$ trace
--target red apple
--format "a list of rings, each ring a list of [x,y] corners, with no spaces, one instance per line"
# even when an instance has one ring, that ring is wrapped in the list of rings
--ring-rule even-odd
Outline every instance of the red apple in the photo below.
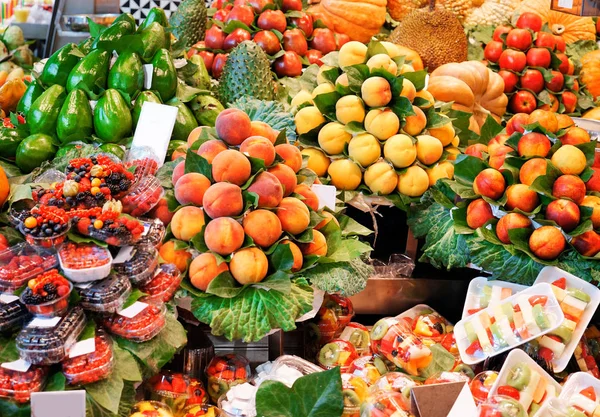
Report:
[[[304,33],[307,38],[311,36],[313,32],[313,20],[311,16],[306,13],[302,12],[302,16],[298,17],[290,18],[290,22],[292,26],[296,27],[304,32]]]
[[[528,12],[524,12],[526,13],[521,14],[516,23],[516,27],[524,29],[530,29],[534,32],[539,32],[542,27],[542,20],[540,16],[534,13]]]
[[[287,24],[286,18],[284,14],[281,10],[266,10],[260,14],[257,21],[257,26],[264,30],[270,30],[274,29],[282,33],[286,30]]]
[[[507,49],[502,52],[499,61],[499,65],[501,69],[511,70],[517,72],[521,72],[525,68],[526,64],[526,56],[524,52],[511,49]]]
[[[318,64],[319,66],[323,65],[321,59],[323,56],[322,52],[318,50],[313,49],[309,49],[306,54],[306,56],[310,64]]]
[[[535,110],[537,106],[537,101],[535,96],[530,92],[525,90],[521,90],[516,93],[511,97],[510,103],[510,108],[513,113],[525,113],[529,114]]]
[[[282,5],[282,9],[284,12],[289,11],[302,11],[302,1],[300,0],[283,0]]]
[[[524,126],[530,123],[528,122],[529,118],[529,115],[525,113],[517,113],[509,119],[506,126],[506,134],[511,135],[515,132],[523,133],[524,131],[523,125]]]
[[[544,32],[538,32],[535,44],[536,47],[540,47],[549,48],[551,51],[555,49],[556,44],[556,40],[554,35],[550,33]]]
[[[569,72],[570,67],[570,63],[568,58],[566,54],[562,53],[557,53],[556,55],[561,61],[561,63],[558,69],[561,73],[566,74]]]
[[[214,78],[219,79],[222,73],[224,67],[227,60],[227,54],[217,54],[214,58],[211,70],[211,73]]]
[[[511,26],[501,25],[496,27],[493,33],[493,40],[495,41],[504,42],[501,36],[501,35],[506,34],[512,30],[513,29]]]
[[[521,83],[521,87],[532,91],[536,94],[540,92],[544,89],[545,83],[542,73],[538,70],[534,69],[527,69],[521,77],[520,81]]]
[[[288,29],[283,34],[283,49],[286,51],[293,51],[302,56],[306,55],[308,49],[308,45],[304,33],[299,29]]]
[[[336,45],[338,50],[345,44],[349,42],[350,41],[350,37],[348,35],[340,33],[336,33],[335,35],[336,41]]]
[[[551,81],[550,82],[546,82],[546,88],[551,91],[554,92],[559,92],[563,89],[564,81],[564,76],[561,72],[552,70],[551,72],[553,77]]]
[[[512,48],[518,49],[524,51],[528,49],[532,43],[532,36],[530,31],[526,29],[517,29],[510,30],[506,38],[506,43],[507,47]]]
[[[206,31],[205,40],[205,47],[212,49],[219,49],[219,50],[223,49],[223,44],[226,37],[227,36],[218,25],[213,25]]]
[[[545,110],[548,111],[557,112],[559,108],[559,102],[555,95],[551,94],[548,94],[549,99],[551,103],[552,104],[544,104],[538,108],[541,110]]]
[[[555,46],[557,51],[562,52],[564,53],[566,50],[566,44],[564,39],[559,35],[554,35],[555,39],[556,46]]]
[[[263,11],[264,7],[268,4],[273,4],[273,0],[244,0],[248,2],[253,9],[255,13],[259,13]]]
[[[254,35],[254,42],[260,46],[268,55],[273,55],[277,53],[281,48],[280,42],[278,37],[273,32],[266,30],[258,32]]]
[[[337,46],[335,37],[333,31],[329,29],[318,28],[313,30],[313,38],[310,42],[311,49],[316,49],[320,51],[325,55],[331,52],[336,50]]]
[[[275,72],[278,77],[282,77],[286,76],[291,77],[295,77],[301,75],[302,71],[302,63],[300,57],[295,52],[291,51],[286,51],[283,56],[276,59],[273,65]]]
[[[490,41],[486,46],[484,50],[484,57],[487,61],[495,63],[499,60],[503,50],[503,43],[499,41]]]
[[[519,78],[515,73],[505,70],[501,70],[497,73],[503,78],[504,82],[504,93],[510,93],[514,91],[518,82]]]
[[[527,59],[527,65],[537,67],[549,68],[551,63],[551,55],[549,50],[545,48],[532,48],[528,50],[526,57]]]
[[[223,22],[225,22],[226,21],[230,11],[226,9],[221,9],[217,11],[213,17],[213,19]]]
[[[251,40],[251,33],[246,30],[241,28],[237,28],[228,35],[227,36],[223,44],[223,49],[229,51],[242,42],[247,40]]]
[[[562,102],[565,108],[565,113],[574,113],[576,108],[577,102],[577,97],[574,93],[569,91],[565,91],[562,95]]]
[[[243,23],[247,26],[251,26],[254,20],[254,12],[252,7],[244,5],[233,6],[226,19],[226,23],[234,20],[239,21]]]
[[[204,62],[205,66],[208,70],[211,70],[215,55],[213,52],[208,51],[204,50],[205,51],[199,51],[198,53],[202,58]]]

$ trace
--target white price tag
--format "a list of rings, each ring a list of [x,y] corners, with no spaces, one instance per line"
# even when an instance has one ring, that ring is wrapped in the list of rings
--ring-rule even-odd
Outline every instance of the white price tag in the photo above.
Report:
[[[153,65],[151,64],[145,64],[143,65],[144,77],[144,88],[147,90],[151,89],[153,73]]]
[[[119,251],[117,255],[113,260],[112,263],[115,264],[119,264],[124,263],[128,261],[133,257],[135,248],[132,246],[123,246]]]
[[[147,306],[148,308],[148,304],[141,302],[137,301],[128,307],[123,310],[119,311],[118,314],[124,317],[131,318],[135,317],[137,315],[143,311]]]
[[[20,359],[15,361],[11,362],[4,363],[0,365],[3,368],[19,372],[27,372],[29,369],[31,365],[30,363],[22,359]]]
[[[59,323],[61,318],[60,317],[48,318],[41,318],[37,317],[39,318],[34,318],[28,325],[27,327],[42,328],[50,328],[54,327]]]
[[[95,337],[91,337],[91,338],[83,340],[78,342],[70,349],[69,354],[69,358],[73,358],[94,352],[96,350],[95,345]]]
[[[573,0],[559,0],[558,2],[558,6],[561,8],[567,8],[569,9],[573,7]]]
[[[166,157],[168,147],[178,112],[177,107],[150,102],[145,102],[142,107],[139,120],[134,134],[134,138],[131,147],[132,150],[136,148],[149,148],[154,156],[156,161],[161,161],[159,167]]]
[[[62,417],[86,417],[86,390],[69,390],[67,391],[39,392],[32,393],[31,398],[31,415],[37,417],[55,417],[59,415]]]
[[[319,209],[326,207],[331,210],[335,210],[336,192],[335,186],[318,184],[313,184],[311,187],[312,191],[318,196],[319,200]]]
[[[11,303],[19,299],[19,297],[11,294],[0,294],[0,303],[2,303],[6,304]]]

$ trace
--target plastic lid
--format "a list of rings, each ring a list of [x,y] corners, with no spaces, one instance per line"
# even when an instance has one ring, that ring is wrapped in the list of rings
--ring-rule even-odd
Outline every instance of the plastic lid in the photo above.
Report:
[[[165,404],[161,402],[155,401],[142,401],[135,404],[131,412],[130,416],[133,417],[133,416],[137,417],[140,415],[146,415],[142,412],[147,411],[157,411],[160,417],[173,417],[172,409]]]
[[[140,179],[140,182],[125,196],[121,200],[123,207],[123,212],[128,213],[134,216],[139,216],[143,215],[155,207],[164,194],[164,190],[159,181],[155,176],[147,175]]]
[[[158,256],[158,252],[154,247],[147,245],[137,245],[131,249],[127,260],[123,262],[119,262],[119,256],[116,256],[113,262],[113,269],[117,274],[124,275],[132,279],[136,279],[136,276],[143,274],[151,270],[152,275],[156,269]]]
[[[129,150],[125,159],[125,166],[128,168],[135,166],[135,174],[137,180],[149,175],[154,175],[162,164],[163,158],[155,154],[153,148],[146,146],[134,146]]]
[[[108,250],[91,243],[77,243],[69,242],[62,245],[58,252],[62,269],[63,268],[74,269],[88,269],[97,267],[111,263],[112,257]]]
[[[0,294],[0,332],[3,332],[15,329],[28,321],[31,316],[24,304],[21,303],[18,297],[5,294]]]
[[[207,376],[225,380],[235,380],[233,379],[247,380],[250,375],[250,365],[248,359],[241,355],[233,353],[229,353],[213,357],[206,370]],[[242,368],[245,372],[241,372]]]
[[[150,244],[154,246],[161,245],[162,241],[166,234],[166,228],[162,221],[158,219],[139,219],[142,223],[144,227],[144,232],[139,244]]]
[[[117,335],[136,341],[145,341],[150,339],[156,335],[165,326],[165,313],[166,309],[164,304],[152,303],[142,297],[140,300],[127,308],[111,315],[104,320],[105,327],[111,332]],[[125,316],[126,310],[133,308],[141,309],[140,304],[146,304],[146,306],[131,317]]]
[[[94,340],[94,349],[92,352],[77,356],[67,358],[62,362],[63,372],[71,384],[82,383],[90,383],[104,378],[108,376],[112,370],[113,366],[113,359],[112,340],[102,328],[97,328]],[[73,348],[70,352],[70,357],[73,353]]]
[[[27,327],[22,330],[18,335],[16,339],[17,347],[21,349],[45,351],[64,348],[68,340],[74,341],[83,330],[86,320],[82,307],[74,307],[52,327],[34,327],[40,322],[39,319],[32,320]]]
[[[10,398],[18,402],[22,403],[30,401],[30,393],[41,391],[46,381],[48,371],[48,367],[32,366],[27,371],[23,372],[0,367],[0,397]]]
[[[109,277],[90,286],[79,291],[81,299],[83,305],[89,304],[96,305],[101,305],[110,303],[120,299],[131,290],[131,283],[126,277],[112,273]]]
[[[0,252],[0,287],[10,291],[21,287],[29,280],[44,272],[57,266],[59,261],[53,248],[45,248],[35,247],[25,242],[23,242]]]
[[[181,271],[173,264],[161,264],[159,267],[151,281],[140,289],[154,299],[158,299],[164,302],[169,301],[177,290],[182,279]]]

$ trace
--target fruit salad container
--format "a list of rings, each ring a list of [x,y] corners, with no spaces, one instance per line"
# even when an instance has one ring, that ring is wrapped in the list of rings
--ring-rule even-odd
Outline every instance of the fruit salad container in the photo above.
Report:
[[[218,408],[212,405],[200,404],[192,404],[187,406],[179,413],[178,417],[219,417],[223,416]]]
[[[369,385],[373,385],[382,375],[386,374],[389,370],[387,365],[383,359],[377,355],[373,356],[361,356],[354,360],[350,366],[349,373],[362,378]]]
[[[139,181],[146,177],[155,175],[164,159],[164,154],[162,160],[160,156],[156,155],[152,148],[145,146],[135,146],[129,150],[125,159],[125,167],[128,169],[135,167],[134,175],[137,181]]]
[[[369,391],[368,384],[361,377],[347,373],[341,373],[342,385],[342,393],[344,405],[344,409],[342,417],[360,417],[361,406],[367,398]]]
[[[429,347],[418,337],[412,333],[410,325],[406,319],[398,321],[388,321],[385,323],[378,322],[379,328],[372,332],[371,336],[379,337],[382,331],[386,330],[383,337],[380,342],[379,352],[395,365],[401,368],[410,375],[415,376],[419,376],[419,370],[429,366],[433,359],[433,354]]]
[[[186,401],[186,406],[192,405],[203,404],[208,404],[208,396],[204,385],[201,380],[194,378],[190,378],[189,383],[187,390],[188,395]]]
[[[361,417],[379,417],[383,415],[387,416],[402,417],[410,417],[409,410],[411,409],[405,405],[405,399],[402,394],[395,391],[383,391],[379,390],[371,393],[367,398],[361,408]]]
[[[168,405],[157,401],[142,401],[135,404],[130,413],[130,417],[175,417],[173,412]]]
[[[71,221],[65,211],[58,207],[42,205],[34,207],[29,214],[19,226],[19,230],[25,237],[26,241],[32,245],[47,248],[56,246],[64,242],[67,234],[71,227]]]
[[[339,338],[347,341],[351,343],[355,348],[357,352],[360,356],[367,355],[371,354],[370,341],[370,336],[369,331],[367,327],[363,325],[358,323],[350,322],[344,329],[340,335]]]
[[[528,415],[522,404],[514,398],[502,395],[494,395],[489,398],[478,406],[478,417],[502,417],[506,416],[525,417]],[[529,415],[533,416],[535,413]]]
[[[58,253],[61,268],[65,276],[74,282],[79,283],[95,281],[105,278],[110,274],[112,259],[112,255],[108,249],[89,243],[78,243],[68,242],[60,246]]]
[[[471,379],[469,376],[464,373],[460,372],[454,372],[444,371],[435,374],[428,378],[424,381],[423,385],[429,385],[438,384],[459,382],[463,382],[470,383]]]
[[[162,264],[157,269],[154,276],[150,282],[139,289],[148,295],[147,299],[163,302],[167,302],[171,300],[178,289],[183,277],[178,268],[172,264]]]
[[[168,405],[175,414],[179,415],[186,405],[189,396],[188,389],[190,386],[190,381],[189,377],[180,373],[176,373],[168,371],[162,371],[149,380],[149,384],[151,393],[151,399],[162,402]]]
[[[470,383],[470,390],[477,405],[486,401],[493,386],[498,376],[498,372],[492,371],[484,371],[475,376]]]
[[[94,340],[94,350],[88,353],[78,354],[77,344],[69,353],[69,357],[62,362],[62,369],[68,383],[72,385],[84,385],[105,379],[109,377],[114,367],[114,361],[112,344],[112,340],[104,330],[97,328]],[[82,345],[88,343],[88,341],[78,342]]]
[[[223,395],[218,400],[217,405],[220,410],[223,417],[257,417],[257,414],[255,400],[258,387],[246,382],[233,386]]]
[[[27,281],[48,270],[56,267],[58,263],[56,252],[53,248],[38,248],[33,246],[26,242],[22,242],[0,252],[0,290],[7,292],[12,292],[25,285]]]
[[[142,298],[130,306],[118,312],[106,317],[102,322],[108,331],[116,335],[138,343],[144,342],[152,339],[163,329],[166,323],[165,315],[166,311],[165,305],[161,303],[157,304],[151,303]]]
[[[410,396],[412,388],[421,385],[405,374],[400,372],[390,372],[381,376],[379,380],[373,385],[372,390],[394,391],[402,394],[405,407],[410,407]]]
[[[565,316],[565,320],[557,329],[538,339],[540,346],[540,356],[551,362],[554,372],[562,372],[567,366],[576,349],[578,344],[600,303],[600,288],[585,281],[556,267],[545,267],[540,272],[534,284],[543,283],[549,283]]]
[[[448,339],[447,335],[451,335],[453,332],[454,326],[436,311],[425,305],[419,305],[400,315],[399,318],[406,319],[413,316],[413,320],[411,326],[412,333],[418,337],[428,345],[441,342],[445,339]],[[413,310],[417,314],[415,315],[409,314]]]
[[[390,328],[400,323],[401,320],[395,317],[385,317],[376,322],[370,331],[370,336],[371,350],[373,354],[381,354],[381,342],[387,333]]]
[[[116,274],[127,277],[133,285],[142,286],[149,284],[153,279],[158,267],[158,252],[154,247],[147,245],[138,245],[134,247],[123,247],[113,261],[113,268]]]
[[[519,349],[514,349],[508,355],[490,391],[490,397],[497,395],[506,396],[515,399],[529,415],[534,415],[549,398],[554,398],[561,394],[562,387],[529,356],[523,351]]]
[[[123,212],[135,217],[142,216],[154,208],[158,203],[165,193],[164,189],[157,178],[153,176],[144,176],[134,188],[125,196],[121,200],[123,207]]]
[[[0,333],[8,333],[20,328],[31,319],[31,315],[23,303],[21,303],[19,297],[11,294],[0,294]]]
[[[34,316],[50,318],[64,315],[67,311],[69,306],[69,297],[74,285],[61,275],[59,273],[57,269],[51,269],[36,277],[28,281],[27,287],[22,293],[19,300],[24,304],[29,312]]]
[[[286,366],[294,369],[298,371],[303,375],[306,375],[321,371],[323,369],[313,363],[306,360],[297,356],[291,355],[284,355],[279,357],[273,362],[273,366],[270,373],[277,373],[277,369],[281,367]]]
[[[484,277],[479,277],[472,279],[469,285],[462,314],[463,319],[491,305],[496,304],[513,295],[527,288],[526,286],[502,281],[491,281]]]
[[[564,385],[558,398],[561,400],[568,415],[574,417],[592,417],[600,415],[600,380],[585,372],[579,372],[571,374]]]
[[[326,370],[339,366],[342,373],[348,372],[353,361],[359,357],[353,345],[344,340],[337,339],[328,343],[322,347],[318,355],[317,360],[319,366]]]
[[[120,247],[134,245],[141,239],[144,228],[141,222],[136,219],[126,215],[121,215],[120,210],[120,203],[108,202],[104,205],[114,205],[115,207],[102,208],[98,207],[88,209],[72,210],[69,214],[78,233],[85,236],[89,236],[113,246]]]
[[[159,247],[166,234],[166,228],[164,224],[161,220],[157,219],[140,219],[144,227],[144,231],[141,239],[139,244],[149,244],[155,247]]]
[[[570,415],[569,413],[567,404],[563,401],[557,398],[553,398],[546,402],[535,415],[535,417],[582,417],[583,414],[578,414],[572,411]],[[574,411],[581,412],[580,410],[576,410]]]
[[[213,358],[206,369],[207,385],[207,391],[212,403],[217,403],[220,397],[228,392],[232,386],[239,385],[249,381],[251,374],[249,361],[244,356],[232,353],[220,355]]]
[[[130,282],[126,277],[119,275],[113,274],[101,281],[96,282],[79,290],[80,299],[80,304],[85,309],[97,313],[110,314],[115,313],[121,309],[131,292],[132,287]]]
[[[12,369],[11,365],[15,363],[7,363],[0,365],[0,398],[4,398],[12,400],[18,403],[26,403],[30,401],[31,393],[42,391],[45,385],[48,372],[48,368],[32,365],[28,366],[19,360],[20,364],[24,366],[19,369]]]
[[[12,226],[17,227],[30,215],[30,211],[35,207],[36,203],[30,199],[25,200],[20,200],[12,204],[8,212],[9,219]]]
[[[82,307],[73,307],[63,318],[55,317],[51,319],[35,318],[17,335],[16,342],[20,357],[30,363],[37,365],[49,365],[60,362],[66,357],[70,348],[74,345],[85,326],[86,320]]]
[[[559,327],[564,320],[564,315],[550,285],[546,283],[540,283],[508,298],[502,303],[487,308],[458,322],[455,328],[455,336],[462,361],[468,365],[473,365],[527,342],[551,332]]]

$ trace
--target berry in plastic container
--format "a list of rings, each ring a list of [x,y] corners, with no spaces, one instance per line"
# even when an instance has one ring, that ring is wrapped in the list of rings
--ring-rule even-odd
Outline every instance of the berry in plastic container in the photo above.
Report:
[[[164,195],[164,190],[157,178],[153,176],[144,176],[140,181],[128,194],[121,199],[123,206],[123,212],[135,217],[141,216],[153,209]]]
[[[140,290],[148,295],[147,299],[165,302],[170,301],[179,287],[182,277],[181,273],[175,265],[171,264],[161,264],[158,268],[152,280],[144,286],[140,287]]]
[[[58,260],[54,248],[39,248],[26,243],[25,241],[0,252],[0,289],[7,292],[11,292],[23,286],[29,280],[44,272],[57,266]]]
[[[158,252],[154,247],[147,245],[138,245],[134,247],[126,247],[121,250],[113,262],[113,268],[116,274],[125,276],[130,280],[133,285],[140,286],[144,286],[150,283],[154,277],[158,266]]]
[[[359,357],[353,345],[344,340],[337,339],[330,342],[323,346],[318,354],[317,361],[320,366],[325,369],[331,369],[340,365],[341,372],[348,372],[353,361]]]
[[[61,275],[60,275],[57,269],[52,269],[28,281],[27,287],[22,293],[20,297],[21,302],[26,306],[30,313],[36,316],[50,318],[63,315],[67,312],[69,304],[69,296],[74,285]]]
[[[353,361],[348,372],[354,375],[363,378],[367,384],[371,385],[375,383],[381,376],[389,371],[388,367],[383,359],[377,355],[373,356],[369,355],[360,357]]]
[[[157,401],[143,401],[136,403],[131,412],[130,417],[174,417],[173,412],[168,405]]]
[[[345,340],[349,342],[354,346],[356,350],[359,355],[367,355],[371,352],[370,345],[370,336],[368,328],[362,324],[351,322],[344,329],[339,337],[340,339]]]
[[[418,369],[426,368],[430,364],[433,359],[433,355],[428,346],[424,344],[422,340],[413,334],[410,329],[405,320],[401,321],[391,325],[387,330],[381,340],[380,351],[387,359],[393,362],[396,366],[400,367],[410,375],[417,376],[419,375]]]
[[[498,376],[498,372],[492,371],[485,371],[480,373],[474,377],[470,384],[470,389],[473,396],[477,404],[481,403],[487,400],[492,387],[494,384]]]
[[[105,278],[110,274],[112,258],[110,251],[108,249],[89,243],[77,243],[67,242],[61,246],[58,252],[60,265],[64,275],[74,282],[85,282],[96,281]]]
[[[216,403],[222,395],[226,394],[232,386],[238,385],[247,382],[250,376],[250,364],[246,358],[237,354],[231,353],[213,357],[206,370],[207,382],[207,391],[212,402]]]
[[[93,352],[77,356],[73,356],[73,351],[71,351],[69,357],[62,362],[62,369],[68,383],[72,385],[84,385],[108,378],[113,370],[114,362],[113,356],[112,341],[108,335],[101,329],[97,329],[94,339],[95,349]]]
[[[107,330],[116,335],[138,343],[144,342],[152,339],[162,330],[166,323],[165,314],[166,309],[164,304],[154,304],[142,298],[128,307],[103,319],[103,323]]]
[[[390,372],[381,376],[381,377],[374,385],[372,389],[375,390],[394,391],[402,394],[404,400],[404,404],[407,408],[410,407],[410,395],[413,387],[420,385],[407,375],[400,372]]]
[[[409,417],[409,407],[406,406],[405,399],[402,394],[395,391],[383,391],[379,390],[373,392],[368,396],[361,409],[361,417],[379,417],[384,416],[405,417]]]
[[[42,391],[46,381],[48,370],[46,367],[35,366],[31,365],[27,370],[23,372],[6,368],[0,365],[0,398],[4,398],[12,400],[18,403],[26,403],[30,401],[31,393]]]
[[[220,410],[216,407],[211,405],[193,404],[186,407],[182,411],[180,415],[182,417],[220,417],[220,416],[224,417]]]
[[[164,224],[161,220],[157,219],[139,219],[144,227],[144,232],[139,244],[149,244],[155,247],[160,246],[166,234],[166,228]]]
[[[180,373],[176,373],[168,371],[162,371],[157,375],[156,375],[149,380],[149,385],[151,392],[151,399],[165,403],[177,414],[179,414],[185,406],[189,395],[188,392],[188,388],[190,385],[190,381],[189,377]]]
[[[120,310],[131,292],[131,283],[126,277],[114,274],[101,281],[95,283],[85,288],[80,289],[79,292],[81,299],[80,303],[84,309],[98,313],[115,313]]]
[[[62,319],[57,317],[50,319],[35,318],[17,335],[16,344],[21,358],[33,364],[40,365],[49,365],[60,362],[66,357],[69,350],[77,340],[84,328],[86,321],[82,307],[73,307]]]
[[[113,246],[126,246],[135,244],[141,239],[144,228],[139,221],[131,217],[122,215],[115,209],[104,210],[100,207],[82,210],[74,210],[69,212],[77,232],[85,236],[89,236]]]
[[[7,333],[20,328],[31,319],[31,315],[23,303],[21,303],[18,296],[7,294],[0,294],[0,333]]]
[[[30,210],[30,214],[19,226],[19,230],[25,237],[27,242],[33,245],[48,248],[59,245],[66,239],[66,235],[71,226],[71,222],[65,210],[54,206],[37,206]]]
[[[352,374],[346,373],[341,374],[342,384],[342,392],[344,407],[342,417],[360,417],[360,409],[362,404],[366,399],[369,392],[369,388],[366,382],[362,378]]]
[[[135,166],[135,170],[134,174],[137,181],[139,181],[145,177],[155,175],[158,170],[160,164],[164,158],[164,154],[162,160],[160,156],[156,155],[153,149],[147,146],[135,146],[129,150],[125,159],[125,166],[129,169]]]
[[[28,199],[26,200],[20,200],[12,204],[8,212],[9,216],[9,220],[14,227],[18,227],[30,214],[31,209],[35,207],[36,203],[32,200]]]

